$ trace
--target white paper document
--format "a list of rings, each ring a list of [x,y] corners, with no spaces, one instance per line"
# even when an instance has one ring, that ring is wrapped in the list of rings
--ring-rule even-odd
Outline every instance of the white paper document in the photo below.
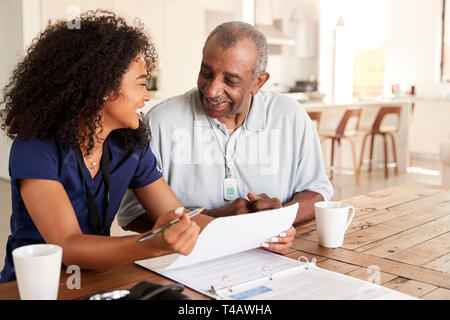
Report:
[[[205,261],[210,260],[255,248],[261,247],[262,243],[290,228],[295,219],[298,208],[297,202],[296,204],[278,209],[271,210],[254,213],[217,218],[212,221],[204,228],[199,237],[192,252],[187,256],[177,254],[173,254],[158,258],[153,258],[153,265],[159,270],[177,268]]]

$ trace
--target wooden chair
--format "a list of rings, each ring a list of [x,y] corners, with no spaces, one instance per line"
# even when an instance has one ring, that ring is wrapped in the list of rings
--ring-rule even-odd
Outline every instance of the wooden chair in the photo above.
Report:
[[[335,142],[337,142],[339,149],[341,146],[341,140],[346,139],[351,143],[353,158],[356,183],[359,184],[359,168],[357,160],[355,145],[352,138],[356,136],[358,132],[360,120],[362,109],[360,108],[358,109],[350,109],[346,110],[338,125],[336,131],[322,131],[320,135],[321,140],[331,139],[331,152],[330,175],[330,180],[334,179],[333,178],[334,164],[334,158]],[[347,126],[348,123],[351,118],[356,118],[356,124],[354,128],[348,129]]]
[[[322,111],[307,111],[308,114],[311,119],[315,125],[318,132],[319,132],[320,121],[322,113]]]
[[[370,158],[369,167],[368,171],[371,172],[372,168],[372,164],[374,144],[374,139],[376,135],[380,135],[383,137],[384,145],[384,162],[385,178],[388,179],[388,160],[387,141],[386,136],[390,136],[392,143],[392,148],[395,165],[395,174],[398,175],[397,157],[394,133],[398,132],[400,125],[401,106],[391,106],[389,107],[381,107],[375,119],[371,130],[364,135],[363,142],[361,152],[359,168],[360,170],[362,165],[366,141],[369,136],[371,136],[370,154]],[[386,115],[391,114],[397,115],[397,126],[386,126],[382,127],[381,124]]]

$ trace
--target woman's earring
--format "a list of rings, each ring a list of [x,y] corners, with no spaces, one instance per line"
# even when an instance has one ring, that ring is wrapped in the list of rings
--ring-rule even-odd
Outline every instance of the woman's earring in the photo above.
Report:
[[[107,99],[106,95],[105,97],[104,95],[103,100],[106,101]]]

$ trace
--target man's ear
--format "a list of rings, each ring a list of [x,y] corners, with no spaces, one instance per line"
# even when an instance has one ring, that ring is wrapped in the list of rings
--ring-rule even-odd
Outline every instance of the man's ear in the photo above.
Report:
[[[252,91],[252,94],[253,96],[256,95],[261,88],[267,81],[269,79],[270,75],[268,72],[263,72],[257,79],[256,84]]]

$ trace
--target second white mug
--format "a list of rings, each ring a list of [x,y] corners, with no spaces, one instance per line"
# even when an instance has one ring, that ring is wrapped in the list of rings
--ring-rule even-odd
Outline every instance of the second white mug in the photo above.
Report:
[[[12,254],[19,292],[21,300],[56,300],[58,293],[62,256],[62,248],[56,245],[48,244],[34,244],[20,247],[13,250]]]
[[[354,207],[343,202],[331,201],[323,201],[315,203],[315,214],[319,245],[328,248],[334,248],[341,247],[343,243],[345,233],[351,222],[354,216],[355,211]]]

